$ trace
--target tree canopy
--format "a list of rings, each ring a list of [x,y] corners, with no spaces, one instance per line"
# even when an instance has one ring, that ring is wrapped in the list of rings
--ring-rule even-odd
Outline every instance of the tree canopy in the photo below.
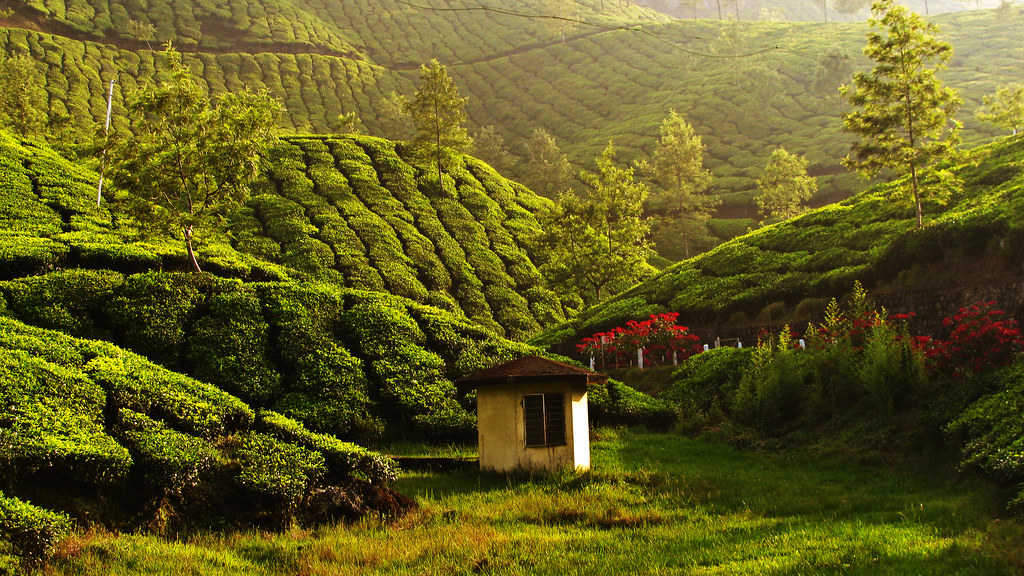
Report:
[[[145,86],[129,94],[127,105],[134,131],[112,149],[112,178],[127,191],[126,207],[142,224],[182,233],[192,271],[201,272],[194,250],[193,240],[198,229],[209,224],[212,215],[243,203],[249,194],[249,186],[264,169],[265,154],[277,137],[277,121],[282,109],[278,101],[265,92],[241,91],[224,93],[217,98],[215,106],[196,82],[178,52],[168,44],[164,52],[164,62],[169,79],[155,86]]]
[[[37,136],[46,124],[46,115],[44,111],[46,106],[47,94],[44,87],[45,81],[35,60],[25,55],[7,57],[0,53],[0,85],[3,89],[0,93],[0,125],[9,126],[13,131],[22,136]]]
[[[872,177],[885,168],[905,170],[908,175],[919,228],[923,225],[922,198],[922,172],[954,152],[959,143],[959,124],[953,117],[962,103],[953,89],[943,86],[936,74],[952,56],[952,45],[936,39],[937,27],[892,0],[877,0],[872,6],[871,31],[864,51],[875,63],[873,70],[855,73],[852,84],[842,87],[842,94],[858,109],[844,116],[844,129],[861,137],[844,160],[844,165]]]
[[[757,181],[758,192],[755,198],[763,219],[786,219],[796,216],[807,209],[801,204],[813,197],[817,190],[817,180],[807,174],[808,160],[797,154],[790,153],[783,148],[778,148],[772,154],[763,174]]]
[[[715,209],[721,203],[718,199],[706,193],[712,178],[712,173],[703,166],[705,148],[702,138],[684,118],[673,110],[663,121],[660,127],[660,136],[651,161],[638,164],[642,171],[649,174],[657,189],[650,202],[653,209],[676,221],[676,228],[682,237],[685,257],[689,257],[692,240],[703,232]]]
[[[1013,135],[1018,133],[1018,128],[1024,124],[1024,84],[1014,83],[997,88],[996,94],[983,97],[983,104],[977,113],[977,117],[981,120],[992,124],[998,127],[1011,130]]]
[[[649,191],[646,184],[634,181],[634,168],[621,168],[616,165],[614,147],[611,141],[597,160],[599,174],[585,173],[580,175],[587,188],[582,197],[570,192],[560,193],[556,206],[545,220],[540,240],[547,258],[543,270],[551,286],[565,294],[578,294],[585,304],[597,303],[610,294],[623,290],[652,272],[647,260],[654,252],[648,237],[650,222],[643,214],[643,205]]]
[[[453,79],[448,75],[446,67],[435,58],[427,64],[422,65],[419,85],[413,99],[405,102],[404,109],[412,118],[417,131],[412,143],[422,149],[429,150],[436,162],[439,191],[443,191],[442,164],[446,148],[458,151],[467,151],[472,142],[465,125],[467,118],[465,109],[468,99],[461,96]]]

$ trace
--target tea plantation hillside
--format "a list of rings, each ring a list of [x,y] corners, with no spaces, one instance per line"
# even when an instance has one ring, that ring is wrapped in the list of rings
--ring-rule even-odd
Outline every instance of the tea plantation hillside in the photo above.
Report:
[[[827,21],[834,22],[865,20],[870,16],[870,2],[823,2],[816,0],[761,0],[757,2],[721,2],[722,17],[726,19],[736,18],[737,9],[741,20]],[[718,19],[718,2],[684,2],[676,0],[635,0],[637,5],[648,7],[679,18]],[[902,0],[901,4],[922,15],[932,15],[976,9],[998,7],[1001,3],[996,0],[979,0],[968,2],[957,0]],[[846,4],[842,11],[836,10],[837,4]]]
[[[73,521],[80,524],[98,523],[121,528],[149,526],[176,529],[192,524],[224,526],[240,523],[275,527],[289,524],[298,515],[313,521],[357,517],[370,509],[393,515],[410,505],[385,489],[398,475],[393,460],[328,435],[315,433],[283,415],[250,406],[211,385],[180,375],[106,342],[75,338],[58,331],[31,327],[6,317],[0,317],[0,464],[0,560],[10,550],[33,561],[42,558]],[[322,518],[311,517],[310,501],[314,488],[349,494],[344,505],[321,498]]]
[[[197,251],[207,274],[176,273],[184,268],[184,243],[168,237],[143,237],[107,200],[96,206],[95,173],[67,161],[43,145],[17,139],[0,130],[3,231],[0,235],[0,296],[5,314],[32,325],[121,345],[167,368],[220,387],[258,409],[270,409],[297,419],[316,431],[369,440],[413,434],[436,439],[472,436],[475,425],[470,404],[460,404],[452,380],[533,350],[500,335],[522,339],[562,315],[558,301],[539,282],[539,275],[519,243],[538,226],[526,207],[541,200],[472,159],[455,159],[448,174],[459,197],[436,194],[432,175],[421,179],[415,167],[404,162],[392,143],[369,137],[289,138],[275,148],[272,170],[244,208],[226,216],[225,232],[209,236]],[[615,388],[610,396],[597,390],[615,413],[614,401],[630,392]]]
[[[272,168],[245,207],[227,218],[227,233],[209,236],[198,249],[203,266],[223,276],[251,280],[305,279],[326,281],[340,287],[386,291],[465,316],[496,333],[521,339],[564,317],[558,299],[541,285],[540,275],[523,246],[539,226],[532,212],[545,202],[522,187],[503,178],[485,164],[468,157],[455,158],[445,176],[456,193],[437,194],[436,181],[402,156],[394,143],[370,137],[296,137],[283,140],[274,150]],[[19,141],[0,131],[0,169],[6,173],[0,277],[7,279],[47,269],[81,267],[114,269],[123,272],[182,269],[184,244],[167,238],[141,238],[133,228],[116,225],[108,203],[96,204],[98,174],[67,162],[47,148]]]
[[[755,182],[772,151],[779,146],[806,156],[819,183],[818,205],[848,197],[864,185],[838,165],[851,140],[839,130],[846,105],[837,97],[837,87],[868,62],[861,54],[866,26],[862,23],[723,22],[678,20],[620,2],[579,2],[569,21],[538,18],[537,7],[523,2],[466,6],[452,1],[429,6],[393,1],[336,5],[253,3],[245,13],[235,7],[203,8],[188,2],[167,3],[145,11],[130,3],[96,1],[65,8],[63,3],[16,3],[17,13],[0,32],[0,48],[8,53],[28,53],[44,64],[51,116],[70,116],[70,124],[91,132],[104,116],[108,81],[116,78],[114,126],[125,127],[122,94],[155,75],[153,47],[173,36],[211,92],[247,87],[266,88],[286,104],[285,127],[298,132],[331,132],[339,114],[356,111],[360,130],[395,139],[408,138],[410,125],[388,105],[393,94],[412,95],[420,64],[435,56],[448,66],[462,93],[469,96],[470,132],[493,125],[514,153],[526,158],[526,143],[536,128],[548,130],[577,167],[588,169],[609,140],[615,140],[622,161],[643,157],[653,149],[661,120],[674,108],[691,122],[708,146],[707,163],[716,176],[711,187],[725,199],[719,218],[752,218]],[[943,38],[954,44],[957,54],[942,78],[962,94],[966,140],[977,145],[997,134],[972,116],[983,98],[1005,83],[1024,80],[1022,44],[1011,40],[1024,20],[1024,7],[1009,4],[1002,8],[936,16]],[[509,174],[531,186],[532,169],[522,161]],[[729,237],[733,230],[722,226],[716,233]],[[149,31],[148,23],[159,24],[158,32]],[[149,34],[148,46],[138,31]]]
[[[1024,244],[1024,136],[1013,136],[971,151],[963,163],[952,168],[964,185],[945,204],[926,203],[924,229],[916,228],[902,180],[880,185],[845,201],[815,210],[794,219],[756,230],[662,271],[659,275],[580,314],[575,319],[536,338],[536,343],[570,345],[584,336],[654,313],[680,312],[679,322],[697,329],[705,338],[726,337],[762,326],[779,328],[787,322],[800,329],[810,320],[821,321],[821,313],[830,298],[841,298],[859,281],[874,293],[917,293],[933,314],[951,313],[972,302],[945,302],[947,309],[940,309],[944,295],[980,286],[985,294],[1006,286],[1010,292],[1023,279],[1019,264]],[[1013,310],[1020,302],[1004,302],[1019,319],[1024,310]]]

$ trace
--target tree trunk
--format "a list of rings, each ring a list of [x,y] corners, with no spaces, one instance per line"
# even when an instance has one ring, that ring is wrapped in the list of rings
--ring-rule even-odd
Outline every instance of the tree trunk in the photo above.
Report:
[[[918,229],[923,228],[923,214],[921,201],[919,191],[919,185],[917,171],[915,166],[911,163],[911,182],[916,212],[917,225]]]
[[[183,228],[183,233],[187,250],[188,260],[193,272],[196,273],[201,273],[202,271],[198,263],[192,244],[193,230],[193,226],[190,225]]]

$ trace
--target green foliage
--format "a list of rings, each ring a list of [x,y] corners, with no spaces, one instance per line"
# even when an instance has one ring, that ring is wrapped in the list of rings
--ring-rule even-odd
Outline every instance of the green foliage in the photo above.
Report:
[[[118,411],[116,434],[132,454],[135,465],[150,486],[164,495],[180,495],[184,488],[197,485],[202,474],[221,462],[221,454],[209,441],[171,429],[161,422],[152,419],[143,414],[126,409]]]
[[[46,93],[42,87],[41,77],[37,63],[27,55],[8,57],[0,54],[0,84],[6,87],[0,97],[0,126],[8,126],[23,137],[39,135],[47,119],[45,108]]]
[[[24,560],[33,564],[46,560],[54,551],[59,541],[69,534],[72,528],[72,521],[67,515],[35,506],[28,502],[12,497],[7,497],[0,491],[0,538],[9,542],[13,547],[15,552]]]
[[[106,311],[112,329],[119,333],[123,342],[135,351],[158,363],[173,368],[179,365],[186,337],[186,329],[198,304],[202,298],[201,289],[210,279],[193,278],[186,274],[170,274],[153,272],[127,277],[123,287],[108,303]]]
[[[254,419],[254,412],[240,400],[213,386],[154,365],[135,355],[126,354],[119,357],[99,356],[89,361],[84,368],[85,373],[106,389],[117,406],[145,414],[168,422],[176,428],[201,437],[210,438],[249,427]]]
[[[265,405],[279,394],[281,377],[269,360],[270,326],[264,316],[257,292],[240,287],[239,289],[211,296],[207,302],[207,311],[191,327],[187,356],[193,368],[192,372],[197,379],[213,384],[228,392],[236,395],[257,406]]]
[[[323,456],[328,470],[332,475],[357,477],[374,484],[390,485],[398,478],[398,466],[392,459],[354,444],[342,441],[330,435],[311,432],[299,422],[272,411],[260,411],[258,424],[261,429],[280,440],[296,444],[318,452]]]
[[[928,168],[950,156],[959,144],[959,124],[952,118],[962,103],[954,90],[943,86],[935,75],[952,56],[952,45],[934,39],[938,28],[891,0],[878,0],[872,6],[871,26],[883,32],[870,32],[864,52],[876,63],[871,73],[855,73],[852,85],[844,87],[842,92],[857,109],[844,117],[844,129],[861,137],[862,141],[854,145],[844,164],[869,176],[876,175],[882,168],[893,168],[909,174],[918,228],[923,226],[922,197],[942,197],[942,189],[928,190],[922,181]]]
[[[950,439],[958,443],[962,451],[962,465],[965,469],[978,470],[1006,482],[1017,483],[1021,488],[1009,506],[1017,516],[1024,514],[1024,439],[1024,408],[1021,404],[1024,382],[1021,376],[1024,365],[1019,361],[1013,365],[1000,371],[995,379],[996,390],[982,397],[964,410],[945,429]]]
[[[701,417],[710,418],[721,418],[730,407],[734,405],[734,396],[744,375],[746,366],[751,360],[751,348],[727,347],[713,349],[690,357],[684,361],[672,375],[671,384],[659,397],[678,409],[681,417],[685,420]]]
[[[602,425],[639,425],[654,430],[667,430],[675,420],[675,412],[663,401],[638,391],[616,380],[609,380],[604,388],[591,388],[588,392],[588,401],[591,418]]]
[[[464,125],[467,119],[465,109],[467,100],[460,95],[457,87],[445,68],[436,58],[421,67],[420,83],[413,99],[407,102],[404,110],[411,116],[417,132],[412,144],[430,151],[431,157],[436,161],[438,189],[436,194],[445,195],[442,174],[442,160],[447,154],[446,149],[461,151],[467,150],[472,142]]]
[[[265,92],[229,92],[219,95],[216,107],[212,106],[208,96],[204,94],[177,52],[168,44],[163,56],[171,79],[157,87],[144,88],[130,95],[128,106],[134,120],[133,131],[126,141],[112,151],[112,177],[129,191],[128,209],[136,218],[167,231],[179,232],[183,235],[192,270],[200,272],[192,241],[196,229],[208,225],[208,218],[214,213],[227,210],[242,203],[248,195],[250,183],[261,174],[264,154],[276,137],[276,121],[281,112],[280,104]]]
[[[256,499],[256,508],[265,510],[276,524],[286,524],[316,482],[325,474],[327,469],[324,457],[318,452],[283,442],[264,434],[249,432],[238,436],[231,456],[239,468],[237,482]]]
[[[623,169],[615,165],[615,148],[610,142],[596,162],[601,174],[581,174],[588,188],[585,197],[566,192],[560,195],[557,206],[546,218],[537,243],[545,250],[547,260],[543,269],[549,285],[564,293],[576,294],[589,304],[600,302],[609,294],[615,294],[648,275],[651,270],[646,261],[653,251],[648,239],[650,224],[643,212],[643,206],[649,192],[648,185],[634,181],[634,168]]]
[[[758,191],[755,200],[764,219],[778,219],[783,220],[791,218],[807,210],[802,204],[813,197],[817,189],[817,180],[807,174],[808,160],[798,155],[789,153],[782,147],[773,152],[763,174],[757,181]]]
[[[984,95],[982,107],[978,109],[976,116],[981,120],[1002,128],[1011,130],[1013,134],[1017,134],[1018,128],[1024,124],[1024,84],[1016,83],[999,87],[994,95]]]
[[[60,330],[73,335],[89,338],[102,337],[106,332],[95,324],[102,314],[105,304],[111,296],[125,281],[121,274],[107,270],[73,269],[55,272],[41,276],[32,276],[0,284],[0,292],[6,300],[8,310],[27,323],[40,327]]]
[[[705,193],[712,179],[711,172],[704,168],[704,155],[706,148],[702,139],[685,119],[673,110],[662,123],[659,130],[660,136],[650,164],[645,162],[640,164],[641,172],[648,172],[659,189],[649,202],[655,209],[673,218],[683,241],[683,257],[687,259],[690,255],[690,243],[699,236],[721,201]]]
[[[96,483],[106,483],[122,478],[132,463],[129,453],[105,433],[103,426],[104,391],[74,366],[81,363],[81,358],[68,354],[65,343],[53,346],[21,332],[17,323],[3,319],[3,353],[0,358],[0,459],[3,463],[0,481],[8,483],[40,471],[66,481],[74,479]]]
[[[745,368],[733,400],[732,413],[738,421],[765,431],[779,431],[781,427],[791,424],[801,413],[804,370],[800,365],[802,359],[794,346],[787,327],[778,337],[760,341],[751,356],[750,361]]]

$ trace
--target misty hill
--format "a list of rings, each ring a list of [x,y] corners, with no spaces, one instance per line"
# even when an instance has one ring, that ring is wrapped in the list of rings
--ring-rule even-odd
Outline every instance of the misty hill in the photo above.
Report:
[[[684,19],[718,19],[721,7],[721,19],[735,19],[738,11],[740,20],[806,21],[811,22],[823,21],[838,22],[864,20],[870,16],[870,0],[759,0],[755,2],[728,0],[636,0],[636,4],[654,9],[660,12]],[[901,4],[922,15],[934,15],[949,12],[994,8],[1000,5],[999,0],[903,0]]]
[[[392,94],[412,94],[420,63],[436,56],[445,64],[469,101],[470,131],[493,124],[515,154],[526,156],[524,145],[536,127],[550,131],[575,165],[589,168],[608,141],[614,139],[623,161],[643,156],[653,148],[660,122],[672,108],[685,115],[708,144],[708,164],[717,177],[711,186],[727,201],[719,217],[751,218],[754,183],[772,151],[779,145],[807,157],[820,186],[816,205],[847,197],[865,186],[837,164],[851,142],[839,129],[846,105],[837,98],[836,88],[867,62],[860,54],[867,26],[862,23],[812,23],[684,21],[618,2],[580,2],[570,27],[554,27],[550,18],[538,18],[537,6],[519,2],[461,10],[454,2],[427,9],[414,2],[386,1],[320,9],[304,4],[254,3],[249,11],[205,9],[190,3],[167,3],[182,16],[153,19],[160,11],[115,2],[64,10],[21,7],[0,33],[0,46],[9,53],[29,53],[45,64],[51,114],[70,116],[73,126],[96,126],[104,115],[108,80],[115,79],[115,126],[125,126],[121,93],[152,77],[157,66],[151,47],[173,36],[210,91],[266,87],[286,104],[285,126],[298,132],[330,132],[339,113],[358,112],[358,127],[372,134],[401,139],[409,136],[409,125],[388,106]],[[1024,71],[1015,64],[1024,58],[1024,46],[1012,40],[1024,18],[1023,7],[1008,5],[1002,8],[936,16],[943,38],[953,43],[957,53],[942,78],[964,96],[965,139],[972,145],[988,141],[996,132],[972,118],[982,98],[1003,84],[1024,79]],[[522,163],[507,174],[532,186],[530,168]],[[91,14],[102,14],[106,5],[110,23]],[[134,23],[160,25],[156,31]],[[23,29],[49,30],[57,35]]]
[[[932,200],[925,204],[925,228],[916,228],[912,208],[904,197],[904,179],[877,186],[845,201],[818,209],[788,221],[760,228],[688,260],[669,267],[655,277],[580,314],[575,319],[536,338],[535,343],[562,346],[566,350],[581,337],[655,313],[680,312],[679,323],[693,327],[706,339],[746,334],[748,344],[760,328],[778,328],[787,323],[800,330],[810,320],[818,321],[830,298],[842,298],[859,281],[893,312],[918,312],[928,322],[976,301],[963,298],[996,299],[1016,318],[1024,317],[1024,304],[1016,294],[1022,278],[1018,263],[1024,244],[1024,226],[1021,219],[1024,197],[1024,136],[1014,136],[971,151],[961,165],[952,167],[964,186],[943,205]],[[909,302],[918,306],[902,310]]]

